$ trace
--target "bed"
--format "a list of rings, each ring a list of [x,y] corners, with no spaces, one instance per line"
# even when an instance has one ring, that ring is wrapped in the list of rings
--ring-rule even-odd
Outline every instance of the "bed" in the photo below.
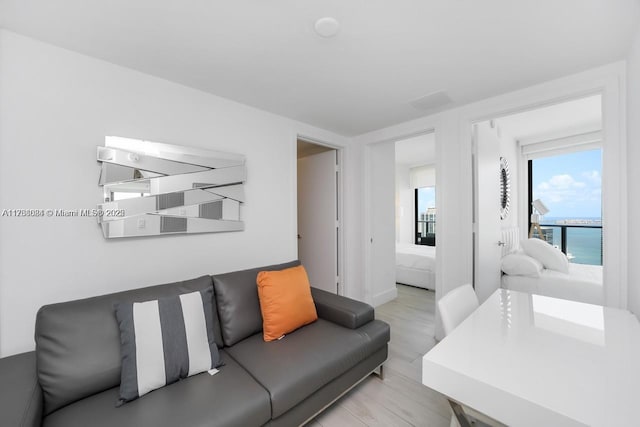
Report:
[[[545,268],[541,268],[539,275],[522,275],[502,274],[501,283],[502,288],[535,294],[571,300],[592,304],[603,305],[604,301],[603,276],[602,266],[586,265],[569,263],[567,273]],[[521,253],[517,229],[503,230],[502,241],[506,243],[503,249],[503,257],[516,253]]]
[[[404,284],[429,289],[435,289],[435,264],[436,250],[435,246],[404,244],[396,244],[396,283]]]
[[[547,269],[543,269],[539,277],[502,275],[502,288],[541,295],[600,305],[603,305],[603,291],[602,266],[569,264],[569,274]]]

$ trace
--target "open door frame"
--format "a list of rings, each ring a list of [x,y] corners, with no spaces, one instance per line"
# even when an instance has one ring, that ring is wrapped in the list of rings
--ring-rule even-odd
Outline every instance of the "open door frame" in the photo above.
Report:
[[[336,150],[337,162],[337,189],[338,193],[337,197],[338,223],[339,232],[337,237],[338,261],[338,295],[349,295],[347,288],[349,285],[346,280],[345,269],[345,217],[344,196],[345,192],[344,181],[345,158],[344,153],[344,147],[301,134],[297,134],[294,144],[294,162],[295,172],[294,193],[296,202],[294,208],[296,211],[294,229],[296,236],[298,231],[297,218],[297,207],[298,203],[297,196],[297,179],[298,175],[297,164],[297,141],[302,140],[317,145],[324,146],[331,149]],[[296,249],[297,247],[297,238],[296,240]]]
[[[376,144],[390,143],[426,134],[435,133],[436,155],[436,176],[440,175],[440,154],[438,133],[435,123],[429,123],[421,130],[414,132],[403,134],[389,138],[385,138],[366,143],[364,146],[364,169],[363,206],[364,234],[363,244],[365,249],[364,266],[365,299],[368,303],[373,304],[374,299],[372,283],[373,257],[371,245],[372,216],[373,198],[372,190],[369,184],[373,173],[372,166],[372,149]],[[435,292],[438,293],[438,283],[441,282],[438,272],[441,266],[441,257],[436,250],[436,287]],[[440,206],[440,199],[442,197],[442,192],[436,191],[436,206]],[[436,221],[436,236],[440,231],[440,222]],[[391,224],[391,226],[395,229],[395,224]]]
[[[459,124],[459,134],[465,136],[468,158],[472,158],[472,128],[474,124],[504,116],[598,94],[602,95],[603,135],[603,242],[605,305],[620,308],[627,308],[627,241],[626,228],[627,224],[626,141],[626,114],[624,90],[626,80],[624,63],[616,63],[486,100],[461,108]],[[526,219],[522,214],[518,225],[522,232],[526,232]],[[526,201],[519,200],[519,212],[527,212]]]
[[[625,233],[627,223],[626,140],[626,107],[625,102],[626,67],[624,62],[618,62],[579,73],[417,119],[354,138],[354,142],[363,147],[364,169],[368,167],[367,145],[378,142],[397,140],[435,129],[437,160],[437,172],[442,190],[437,193],[437,204],[449,214],[437,223],[437,234],[442,237],[436,260],[436,299],[440,298],[446,291],[471,281],[472,273],[472,162],[472,124],[500,116],[601,92],[603,97],[604,137],[607,141],[603,161],[603,169],[608,175],[603,183],[604,203],[608,205],[603,212],[608,228],[605,253],[607,266],[605,270],[606,305],[627,308],[627,237]],[[362,215],[365,222],[369,221],[365,209],[369,206],[368,195],[364,195]],[[436,322],[436,338],[440,340],[444,336],[438,316]],[[363,278],[370,274],[368,257],[365,255]],[[372,298],[366,278],[363,283],[365,298]],[[360,241],[364,250],[368,241],[365,234]],[[519,212],[527,212],[525,207],[519,207]],[[367,179],[367,172],[363,170],[363,180]]]

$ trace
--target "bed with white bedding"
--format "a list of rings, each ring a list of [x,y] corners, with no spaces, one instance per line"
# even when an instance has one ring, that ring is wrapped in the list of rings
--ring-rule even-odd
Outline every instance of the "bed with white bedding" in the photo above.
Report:
[[[571,300],[593,304],[603,305],[604,299],[602,266],[575,264],[569,264],[569,272],[565,273],[544,268],[541,272],[539,277],[503,274],[502,279],[502,288],[541,295]]]
[[[542,245],[540,239],[527,239],[520,241],[520,230],[516,227],[502,230],[503,249],[501,286],[506,289],[600,305],[604,303],[603,273],[602,266],[575,264],[569,262],[565,255],[555,248],[547,244]]]
[[[404,284],[429,289],[435,289],[435,264],[436,250],[435,246],[404,244],[396,244],[396,283]]]

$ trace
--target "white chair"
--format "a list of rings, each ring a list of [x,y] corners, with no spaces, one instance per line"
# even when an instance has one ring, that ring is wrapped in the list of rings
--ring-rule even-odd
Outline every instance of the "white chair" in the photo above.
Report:
[[[455,328],[475,310],[479,307],[479,302],[476,294],[473,288],[470,284],[465,284],[449,292],[437,302],[444,329],[445,335],[449,335]],[[471,416],[474,420],[474,425],[487,426],[496,426],[501,425],[468,407],[462,407],[467,416]],[[457,417],[454,413],[451,418],[450,427],[460,427]],[[464,425],[471,425],[470,423]]]
[[[449,334],[465,319],[476,309],[479,307],[479,302],[474,290],[470,284],[465,284],[449,292],[438,301],[438,306],[444,329],[445,335]]]

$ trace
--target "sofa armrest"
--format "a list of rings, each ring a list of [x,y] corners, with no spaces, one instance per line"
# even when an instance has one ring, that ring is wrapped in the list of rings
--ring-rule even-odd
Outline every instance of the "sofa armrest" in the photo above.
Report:
[[[369,322],[374,320],[374,311],[373,307],[365,303],[318,289],[312,287],[311,290],[317,313],[319,317],[332,322],[351,329],[356,329]]]
[[[31,427],[40,426],[42,421],[43,399],[42,390],[37,380],[35,352],[32,351],[0,359],[0,415],[0,426],[7,426]]]

